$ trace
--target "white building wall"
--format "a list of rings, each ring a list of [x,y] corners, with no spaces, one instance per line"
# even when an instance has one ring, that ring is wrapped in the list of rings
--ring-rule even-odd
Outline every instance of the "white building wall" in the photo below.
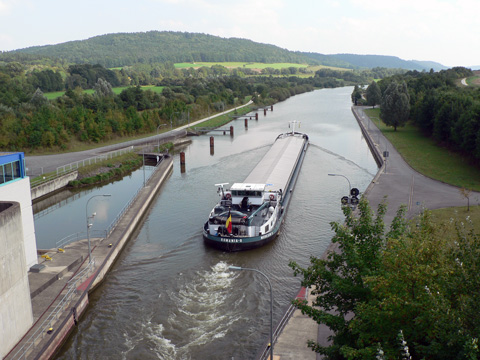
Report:
[[[27,272],[30,268],[30,267],[38,263],[37,256],[37,251],[34,223],[30,185],[30,177],[25,177],[25,178],[10,182],[0,185],[0,201],[15,201],[20,203],[23,227],[24,246],[25,254],[25,263]]]
[[[33,317],[28,278],[28,274],[25,263],[22,226],[22,218],[19,204],[13,202],[9,204],[1,202],[0,205],[0,359],[4,357],[21,338],[33,323]]]

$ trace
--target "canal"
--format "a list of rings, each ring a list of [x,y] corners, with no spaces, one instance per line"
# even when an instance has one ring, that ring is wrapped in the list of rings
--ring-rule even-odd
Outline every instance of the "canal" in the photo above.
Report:
[[[186,150],[186,171],[181,173],[178,155],[174,159],[174,173],[161,190],[145,220],[131,240],[101,287],[92,295],[91,306],[61,353],[58,359],[253,359],[269,335],[269,289],[264,278],[253,272],[227,272],[229,265],[255,268],[265,273],[272,282],[274,302],[274,324],[280,319],[300,287],[300,279],[294,277],[288,263],[292,260],[307,266],[310,256],[321,256],[328,246],[332,235],[330,221],[343,221],[339,198],[348,194],[348,181],[341,177],[330,177],[328,173],[342,174],[350,180],[352,186],[364,191],[378,170],[350,108],[352,87],[320,90],[296,96],[276,105],[266,116],[259,112],[259,121],[251,120],[245,130],[243,119],[232,121],[236,136],[215,135],[214,154],[210,150],[210,135],[195,137]],[[225,253],[205,246],[202,237],[202,226],[218,197],[214,184],[222,182],[234,183],[243,180],[267,151],[279,133],[288,131],[288,121],[301,121],[300,131],[309,134],[310,143],[281,234],[273,243],[251,252]],[[89,210],[97,212],[94,228],[106,227],[143,182],[143,171],[139,170],[122,181],[97,189],[64,196],[63,200],[38,210],[35,220],[38,248],[49,247],[53,240],[85,228],[86,203],[91,196],[111,192],[111,197],[90,202]]]

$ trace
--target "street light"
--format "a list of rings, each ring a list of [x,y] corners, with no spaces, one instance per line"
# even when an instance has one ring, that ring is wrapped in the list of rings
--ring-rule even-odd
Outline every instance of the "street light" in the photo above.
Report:
[[[253,271],[259,273],[264,276],[268,283],[270,288],[270,359],[273,360],[273,297],[272,286],[269,279],[266,274],[256,269],[250,268],[244,268],[236,266],[229,266],[229,270],[235,270],[239,271],[244,270]]]
[[[101,195],[95,195],[90,198],[89,199],[86,204],[86,211],[87,231],[88,247],[89,261],[89,265],[92,261],[91,254],[90,236],[90,232],[89,230],[92,225],[93,227],[93,224],[90,224],[89,221],[90,219],[94,220],[93,219],[96,215],[95,211],[89,218],[88,213],[88,205],[90,201],[91,200],[96,197],[109,197],[112,195],[110,194],[103,194]]]
[[[348,181],[349,187],[349,196],[351,193],[351,184],[348,178],[345,176],[341,174],[328,174],[328,176],[338,176],[343,177]]]
[[[159,135],[158,131],[161,126],[167,126],[167,124],[162,124],[158,125],[158,126],[156,130],[157,134],[158,146],[157,144],[158,150],[159,153]]]

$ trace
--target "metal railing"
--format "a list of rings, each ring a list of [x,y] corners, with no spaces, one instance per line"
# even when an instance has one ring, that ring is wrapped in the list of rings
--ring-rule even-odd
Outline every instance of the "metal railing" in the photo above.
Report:
[[[31,188],[35,187],[42,184],[55,179],[59,177],[60,176],[65,175],[76,170],[77,169],[74,169],[60,173],[55,173],[45,176],[39,176],[32,179],[31,180],[30,184]]]
[[[134,151],[134,146],[129,146],[129,147],[109,152],[104,154],[70,163],[56,168],[56,176],[75,170],[81,167],[90,165],[95,164],[98,162],[104,161]]]
[[[84,232],[79,232],[72,234],[69,235],[57,241],[55,247],[58,248],[62,248],[67,245],[75,241],[77,241],[88,238],[87,237],[87,235],[86,231],[82,231]],[[107,230],[90,230],[90,237],[93,238],[103,238],[103,239],[107,237]]]
[[[67,292],[50,313],[48,316],[35,331],[25,342],[9,359],[26,359],[32,349],[44,338],[47,333],[48,329],[52,328],[54,324],[58,319],[63,311],[65,311],[67,307],[75,296],[78,295],[77,288],[80,282],[85,280],[93,270],[95,266],[95,261],[93,260],[92,262],[74,277],[68,281],[66,286]]]
[[[273,333],[273,343],[277,342],[278,339],[281,334],[286,326],[289,320],[292,316],[296,309],[295,304],[291,304],[287,309],[282,317],[278,323]],[[258,360],[265,360],[269,359],[270,353],[269,354],[270,348],[268,341],[262,349],[258,356]],[[296,299],[303,299],[308,300],[308,288],[305,294],[305,297],[301,297],[297,295]]]
[[[143,188],[144,187],[140,187],[132,197],[129,201],[117,215],[115,218],[107,228],[105,231],[106,231],[106,237],[110,236],[118,222],[133,203],[136,199],[139,193]],[[156,170],[157,172],[159,168],[157,165],[151,173],[146,177],[146,183],[150,179],[152,175],[156,173]]]
[[[61,312],[64,311],[75,295],[78,295],[77,291],[78,283],[84,280],[92,272],[95,267],[95,259],[84,268],[84,269],[66,283],[67,292],[50,314],[35,331],[25,342],[19,350],[8,359],[26,359],[32,349],[39,343],[40,337],[43,339],[49,328],[53,327],[54,322],[59,318]],[[107,238],[111,233],[119,221],[136,199],[143,187],[140,187],[130,200],[119,213],[106,230],[93,230],[90,232],[91,236]],[[56,242],[56,247],[60,248],[74,241],[85,239],[86,232],[77,232],[61,239]],[[147,181],[159,169],[158,166],[149,174]]]

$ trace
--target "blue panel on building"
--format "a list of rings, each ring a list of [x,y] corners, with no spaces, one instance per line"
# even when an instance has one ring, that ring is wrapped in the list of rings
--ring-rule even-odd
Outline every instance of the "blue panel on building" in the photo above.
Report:
[[[23,152],[19,152],[15,153],[0,153],[0,186],[9,182],[17,180],[25,177],[25,161]]]

